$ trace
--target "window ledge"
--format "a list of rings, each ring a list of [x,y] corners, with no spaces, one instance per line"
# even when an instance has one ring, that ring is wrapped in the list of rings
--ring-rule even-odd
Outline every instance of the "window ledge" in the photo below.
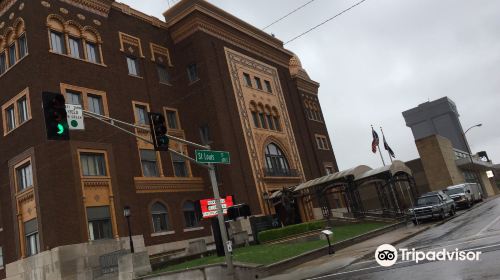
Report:
[[[184,232],[188,232],[199,231],[204,229],[203,225],[202,227],[198,227],[186,228],[182,231]]]
[[[189,85],[187,86],[190,86],[200,81],[200,78],[195,79],[197,80],[191,81],[187,84]]]
[[[309,118],[308,119],[308,120],[320,123],[325,123],[322,121]]]
[[[252,87],[254,86],[244,85],[244,87],[254,90],[264,93],[271,95],[273,95],[273,92],[269,92],[269,91],[262,89]]]
[[[70,55],[64,54],[63,54],[49,50],[49,53],[56,55],[58,55],[64,57],[70,58],[78,61],[85,62],[90,64],[99,66],[103,67],[107,67],[107,65],[102,63],[97,63],[93,62],[83,59],[74,57]]]
[[[170,235],[174,235],[175,233],[175,231],[165,231],[163,232],[152,233],[151,236],[152,237],[156,237]]]
[[[4,132],[4,137],[10,134],[15,131],[19,128],[23,126],[23,125],[27,123],[31,120],[31,116],[29,119],[22,123],[17,126],[11,130],[9,131]]]
[[[158,82],[162,85],[163,85],[171,87],[174,86],[170,83],[162,82]]]
[[[141,76],[135,75],[129,73],[128,76],[140,79],[145,79]]]
[[[18,60],[17,60],[15,64],[10,66],[6,69],[4,73],[0,74],[0,78],[7,74],[7,73],[22,61],[27,57],[28,57],[29,53],[27,53],[24,57]]]
[[[261,128],[253,126],[255,127],[253,128],[259,131],[275,133],[282,133],[280,134],[284,133],[283,130],[273,130],[266,128]]]

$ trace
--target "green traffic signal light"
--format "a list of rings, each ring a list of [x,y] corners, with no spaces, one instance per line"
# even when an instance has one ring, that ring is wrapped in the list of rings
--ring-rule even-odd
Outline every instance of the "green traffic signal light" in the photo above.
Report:
[[[57,134],[60,135],[62,135],[64,133],[65,129],[63,125],[59,123],[57,126],[58,130]]]

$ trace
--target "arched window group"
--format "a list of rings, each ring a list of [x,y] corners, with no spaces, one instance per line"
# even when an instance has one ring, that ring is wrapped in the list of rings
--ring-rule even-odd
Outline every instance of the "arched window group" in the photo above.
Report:
[[[306,99],[305,104],[305,109],[308,119],[322,122],[323,120],[320,108],[317,102],[311,101],[307,101]]]
[[[254,102],[250,102],[250,109],[254,126],[257,128],[267,129],[277,131],[282,131],[281,127],[280,118],[278,111],[275,107],[270,107],[269,105],[257,104]]]
[[[266,176],[275,176],[279,177],[288,176],[293,176],[292,171],[285,155],[281,149],[274,143],[271,143],[266,146],[265,151],[265,161],[266,171],[265,169]]]
[[[65,21],[60,15],[50,15],[47,19],[47,25],[49,29],[49,37],[50,51],[58,54],[67,55],[77,59],[85,60],[93,63],[102,64],[102,51],[101,47],[102,41],[100,35],[93,27],[87,26],[83,27],[77,22],[71,20]]]
[[[171,222],[167,206],[160,202],[155,202],[151,207],[151,211],[153,228],[153,232],[156,233],[166,232],[172,230]],[[201,218],[197,212],[193,201],[188,200],[183,203],[182,208],[184,219],[184,223],[186,228],[191,228],[198,227],[201,220]]]
[[[18,61],[25,57],[28,53],[27,38],[26,39],[25,24],[23,18],[17,18],[12,27],[8,27],[2,35],[0,35],[0,76],[4,73],[10,68],[14,66]]]

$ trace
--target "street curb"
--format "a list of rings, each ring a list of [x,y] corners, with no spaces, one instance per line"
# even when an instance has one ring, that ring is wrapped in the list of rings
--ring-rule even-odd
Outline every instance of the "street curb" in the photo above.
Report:
[[[495,198],[496,198],[496,196],[491,199],[486,200],[478,206],[472,206],[471,208],[467,209],[466,209],[462,212],[451,217],[449,217],[437,223],[428,226],[416,232],[402,238],[394,242],[392,245],[396,245],[408,240],[414,237],[415,236],[435,227],[442,225],[447,222],[467,213],[483,205],[487,202]],[[369,253],[368,253],[361,257],[354,260],[348,264],[342,267],[336,269],[331,272],[327,273],[329,274],[338,272],[343,269],[359,261],[369,258],[369,257],[374,255],[375,250]],[[321,276],[323,275],[319,275],[317,276]],[[479,204],[474,204],[477,205]]]

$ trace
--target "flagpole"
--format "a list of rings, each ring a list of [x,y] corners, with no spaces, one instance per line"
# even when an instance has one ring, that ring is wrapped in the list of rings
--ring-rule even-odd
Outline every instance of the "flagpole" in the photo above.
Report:
[[[386,143],[386,141],[384,133],[382,127],[380,127],[381,133],[382,131],[383,139],[384,143]],[[389,151],[387,150],[388,155],[389,153],[389,157],[392,165],[393,161],[393,160],[391,155]]]
[[[377,145],[379,152],[383,165],[386,166],[383,156],[380,149],[380,142],[379,140]],[[373,125],[371,125],[372,130],[373,132]]]

